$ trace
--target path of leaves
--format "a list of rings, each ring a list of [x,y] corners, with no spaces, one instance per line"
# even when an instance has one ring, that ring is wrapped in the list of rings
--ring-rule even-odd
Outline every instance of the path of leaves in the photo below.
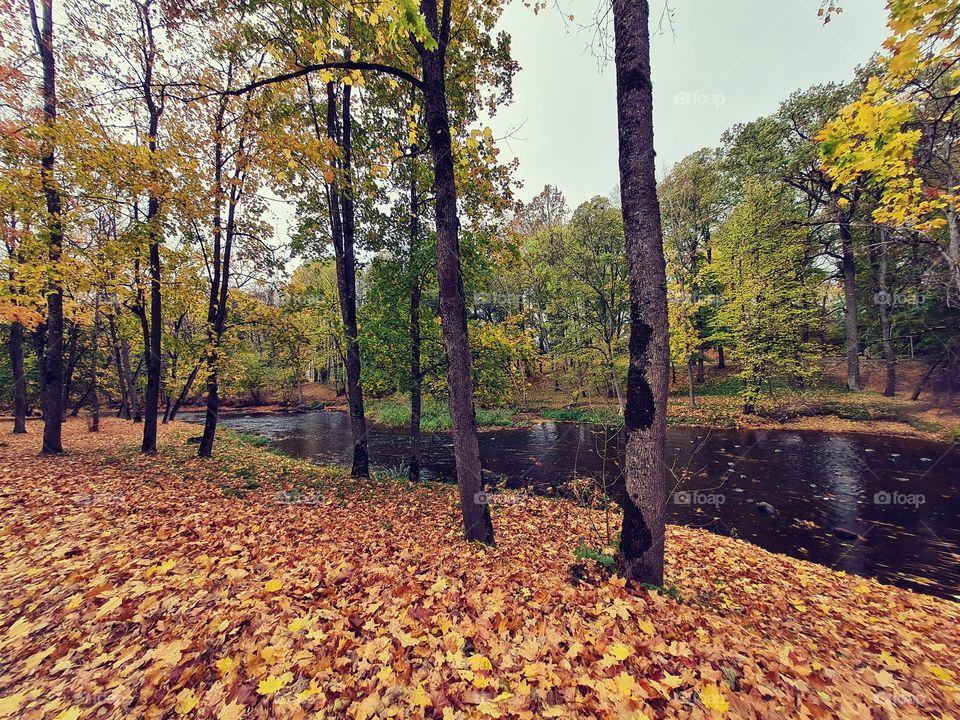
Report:
[[[453,488],[380,481],[357,484],[331,473],[226,438],[214,463],[195,460],[183,425],[164,430],[161,456],[144,459],[134,452],[139,428],[113,420],[93,436],[78,421],[67,424],[65,458],[38,457],[38,426],[27,436],[7,436],[0,451],[0,717],[73,719],[80,718],[470,718],[629,717],[860,718],[960,717],[960,610],[957,605],[848,576],[701,531],[671,527],[668,539],[668,581],[677,587],[681,599],[626,588],[617,579],[583,583],[570,578],[573,549],[601,518],[564,501],[516,496],[494,508],[499,547],[491,550],[461,542]],[[298,489],[297,504],[278,503],[277,489]]]

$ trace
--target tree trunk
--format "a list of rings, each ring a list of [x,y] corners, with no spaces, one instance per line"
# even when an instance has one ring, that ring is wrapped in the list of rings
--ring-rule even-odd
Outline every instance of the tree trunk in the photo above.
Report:
[[[351,86],[345,85],[342,92],[342,126],[339,139],[342,153],[341,164],[340,188],[332,187],[331,192],[331,221],[336,216],[339,232],[333,232],[334,238],[341,317],[346,337],[346,385],[353,446],[351,476],[356,477],[369,477],[369,457],[361,379],[361,362],[358,332],[356,295],[355,217],[352,176],[352,139]],[[332,81],[328,86],[328,130],[336,139],[336,97]]]
[[[877,288],[876,299],[879,311],[881,331],[882,352],[885,363],[886,379],[883,394],[889,397],[895,396],[896,390],[896,358],[892,338],[892,324],[893,294],[889,292],[887,279],[888,247],[886,232],[882,227],[879,231],[880,239],[879,256],[875,256],[875,266],[877,270]]]
[[[718,356],[717,369],[723,369],[726,367],[725,362],[724,346],[722,344],[718,344],[717,347]]]
[[[38,18],[35,0],[28,1],[36,45],[42,62],[43,84],[43,110],[46,132],[43,137],[41,153],[41,182],[46,204],[46,220],[48,235],[48,259],[52,270],[47,288],[47,315],[45,323],[46,346],[40,366],[44,426],[42,450],[44,454],[62,454],[63,388],[63,290],[58,268],[61,258],[63,242],[63,231],[61,215],[61,197],[55,174],[56,150],[53,134],[57,121],[56,71],[53,44],[52,0],[42,0],[42,18]]]
[[[98,291],[95,297],[94,308],[94,321],[92,330],[91,347],[91,419],[89,428],[90,432],[98,432],[100,428],[100,407],[98,389],[98,348],[100,317],[100,293]]]
[[[856,290],[855,277],[855,262],[849,216],[844,216],[839,223],[839,232],[842,249],[842,258],[841,262],[843,279],[844,302],[845,339],[847,362],[847,389],[854,391],[862,390],[859,359],[859,347]]]
[[[924,387],[932,374],[948,355],[950,351],[946,351],[938,356],[934,362],[929,365],[922,376],[917,383],[910,399],[912,401],[917,401]]]
[[[447,360],[448,399],[460,501],[466,539],[493,544],[494,534],[489,505],[482,491],[481,466],[471,379],[471,357],[468,339],[466,305],[460,264],[459,227],[452,144],[445,86],[445,54],[449,37],[452,0],[444,0],[442,14],[438,17],[437,0],[421,0],[421,10],[431,33],[438,43],[437,49],[420,48],[425,117],[434,169],[435,208],[437,235],[437,261],[441,320]]]
[[[619,559],[621,572],[628,579],[660,586],[663,582],[663,565],[666,497],[665,456],[669,350],[665,272],[659,204],[657,199],[653,137],[653,108],[649,45],[649,6],[647,0],[613,0],[621,194],[626,252],[629,267],[631,335],[625,423],[626,432],[624,512]]]
[[[14,321],[11,325],[9,341],[9,350],[13,379],[14,425],[13,432],[17,434],[26,433],[26,403],[23,348],[24,328],[20,322]]]
[[[166,422],[175,420],[180,408],[190,391],[193,383],[203,362],[202,357],[194,366],[171,409],[168,415],[164,420]]]
[[[409,244],[410,266],[410,314],[411,355],[410,359],[411,381],[410,399],[411,405],[409,463],[409,479],[414,482],[419,481],[421,469],[421,429],[422,395],[420,313],[421,291],[418,263],[419,245],[419,201],[417,188],[415,167],[411,167],[410,198],[410,240]],[[415,154],[416,149],[413,145],[411,155]]]
[[[72,391],[72,384],[75,370],[81,354],[78,350],[79,327],[77,323],[72,323],[68,335],[68,344],[67,361],[65,366],[63,382],[63,396],[62,401],[63,417],[64,421],[66,418],[70,395]]]
[[[694,366],[694,360],[691,358],[688,363],[688,402],[691,409],[696,409],[695,389]]]

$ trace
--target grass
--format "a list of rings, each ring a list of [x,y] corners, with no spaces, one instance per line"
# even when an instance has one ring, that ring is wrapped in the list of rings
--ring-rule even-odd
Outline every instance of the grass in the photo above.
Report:
[[[389,427],[404,428],[410,425],[411,412],[408,400],[394,399],[371,402],[368,411],[370,416],[376,423]],[[451,428],[448,406],[442,401],[436,398],[424,397],[421,412],[421,431],[428,432],[445,431]],[[476,417],[479,427],[512,427],[517,425],[516,411],[509,408],[497,408],[491,409],[477,408]]]
[[[561,422],[576,422],[607,425],[619,425],[623,423],[623,418],[615,411],[603,409],[599,410],[575,408],[563,408],[551,409],[541,409],[537,414],[546,419]]]

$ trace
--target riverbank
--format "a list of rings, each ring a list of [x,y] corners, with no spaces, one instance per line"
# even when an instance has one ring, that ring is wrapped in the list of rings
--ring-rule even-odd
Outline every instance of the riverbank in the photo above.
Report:
[[[455,488],[428,483],[412,485],[387,476],[364,482],[266,450],[231,433],[221,433],[215,461],[199,461],[187,439],[197,428],[175,423],[161,430],[160,455],[146,459],[137,453],[139,426],[109,419],[97,435],[75,420],[64,427],[68,455],[56,459],[37,456],[38,434],[5,437],[0,447],[0,506],[6,559],[0,570],[0,649],[8,667],[0,694],[0,716],[21,718],[158,716],[171,713],[194,717],[293,717],[314,713],[335,717],[622,717],[635,714],[660,717],[954,717],[960,715],[959,606],[770,553],[741,541],[677,526],[667,531],[667,592],[635,591],[576,560],[576,547],[600,544],[607,517],[562,500],[506,493],[493,508],[498,547],[486,548],[461,542]]]

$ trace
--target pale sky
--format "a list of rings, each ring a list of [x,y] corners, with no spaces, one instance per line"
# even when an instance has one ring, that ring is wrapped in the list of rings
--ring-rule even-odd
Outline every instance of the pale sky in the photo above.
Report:
[[[821,0],[671,0],[673,30],[666,24],[651,40],[654,83],[654,131],[659,175],[691,151],[717,145],[724,129],[773,112],[793,91],[824,82],[852,80],[854,68],[879,51],[887,33],[884,0],[843,0],[844,12],[825,26],[817,16]],[[524,183],[517,196],[526,201],[549,183],[561,188],[571,208],[595,195],[607,195],[618,184],[615,81],[612,63],[601,69],[590,48],[593,32],[576,26],[590,23],[601,0],[560,0],[576,20],[566,24],[558,11],[551,10],[535,15],[517,0],[507,9],[500,24],[513,36],[513,55],[523,68],[514,79],[515,103],[500,110],[491,123],[497,136],[512,135],[500,142],[504,160],[516,156],[520,162],[517,177]],[[663,0],[652,0],[654,34]]]

